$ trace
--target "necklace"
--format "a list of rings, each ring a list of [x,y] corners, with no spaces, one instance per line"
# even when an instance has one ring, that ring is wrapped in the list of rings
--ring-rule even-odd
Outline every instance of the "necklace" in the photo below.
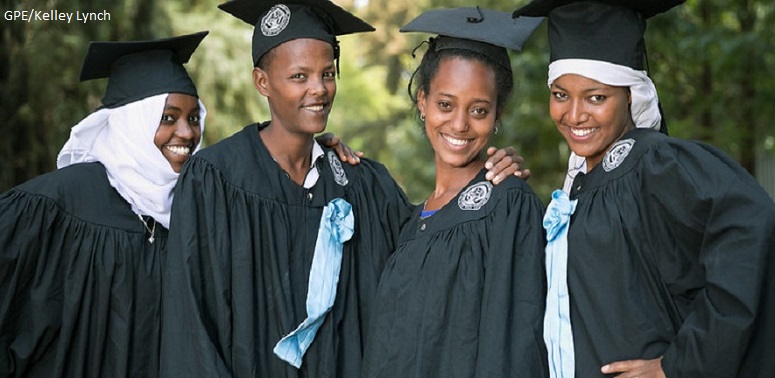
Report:
[[[142,216],[142,215],[138,214],[138,216],[145,228],[150,234],[150,236],[148,240],[150,244],[154,244],[153,243],[155,239],[154,233],[155,235],[155,229],[157,222],[152,217],[153,221],[153,227],[149,228],[146,221],[145,220]]]

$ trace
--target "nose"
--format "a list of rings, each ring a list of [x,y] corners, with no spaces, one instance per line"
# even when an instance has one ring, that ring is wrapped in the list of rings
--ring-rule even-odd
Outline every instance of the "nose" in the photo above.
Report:
[[[325,79],[321,77],[322,78],[314,79],[310,80],[310,88],[309,90],[311,95],[321,95],[326,94],[327,90],[325,83]]]
[[[468,113],[463,109],[459,109],[454,112],[452,119],[450,120],[451,128],[456,131],[461,132],[468,131],[469,127],[469,120]]]
[[[176,127],[175,132],[176,136],[182,139],[186,140],[190,140],[194,138],[194,132],[193,128],[199,126],[190,124],[187,118],[181,116],[176,123]]]
[[[565,120],[568,125],[572,126],[576,126],[583,123],[587,120],[588,116],[583,101],[579,99],[575,99],[570,101],[568,110],[565,116]]]

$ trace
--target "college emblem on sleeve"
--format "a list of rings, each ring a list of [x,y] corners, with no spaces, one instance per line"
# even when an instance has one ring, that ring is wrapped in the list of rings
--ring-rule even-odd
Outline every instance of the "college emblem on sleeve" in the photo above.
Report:
[[[278,4],[273,6],[261,20],[260,28],[263,35],[269,37],[275,36],[281,33],[288,25],[291,15],[290,9],[285,4]]]
[[[461,210],[478,210],[487,203],[491,195],[493,186],[489,181],[484,181],[473,185],[466,189],[458,198],[458,205]]]
[[[635,139],[624,139],[626,140],[621,140],[613,144],[604,157],[602,163],[603,168],[607,173],[615,169],[625,160],[635,143]]]
[[[328,151],[327,155],[332,171],[334,175],[335,182],[341,186],[348,185],[349,181],[344,170],[340,161],[336,155],[333,151]]]

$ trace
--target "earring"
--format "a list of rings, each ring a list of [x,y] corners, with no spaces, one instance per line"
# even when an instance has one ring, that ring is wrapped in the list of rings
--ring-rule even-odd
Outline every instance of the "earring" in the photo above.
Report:
[[[499,127],[497,126],[495,126],[494,130],[494,134],[498,134],[499,132]]]
[[[422,113],[421,112],[419,119],[420,117],[421,121],[425,122],[425,115]]]

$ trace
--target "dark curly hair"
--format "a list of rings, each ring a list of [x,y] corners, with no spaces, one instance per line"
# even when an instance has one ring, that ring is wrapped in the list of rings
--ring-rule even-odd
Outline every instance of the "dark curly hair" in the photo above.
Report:
[[[417,96],[420,90],[427,94],[430,92],[430,84],[438,72],[441,62],[446,59],[459,58],[481,62],[492,69],[495,73],[497,98],[496,103],[496,111],[497,117],[499,117],[512,92],[513,86],[513,74],[511,70],[504,67],[491,58],[480,53],[470,50],[453,48],[440,50],[436,50],[435,38],[432,38],[426,42],[429,46],[427,51],[423,57],[420,64],[411,76],[408,86],[408,93],[414,105],[414,111],[419,112],[416,106],[418,102]]]

